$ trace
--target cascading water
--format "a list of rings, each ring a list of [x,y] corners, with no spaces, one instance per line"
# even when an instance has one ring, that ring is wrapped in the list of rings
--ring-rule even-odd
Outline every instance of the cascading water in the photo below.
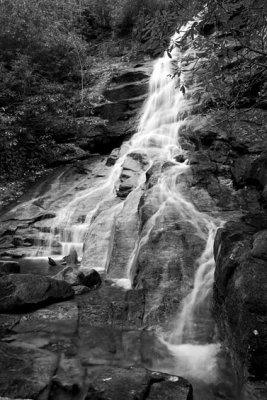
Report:
[[[192,230],[202,243],[203,252],[195,262],[195,276],[192,290],[185,298],[171,329],[159,334],[160,339],[172,356],[172,365],[160,365],[155,362],[155,369],[209,382],[215,377],[215,358],[219,346],[205,339],[205,334],[200,333],[209,318],[207,305],[212,289],[214,268],[213,251],[213,243],[216,230],[221,222],[206,214],[198,211],[192,203],[183,178],[189,173],[190,167],[186,161],[179,162],[185,154],[179,143],[179,131],[188,124],[183,116],[191,114],[190,89],[185,97],[177,86],[177,81],[171,78],[174,63],[178,63],[182,60],[178,48],[173,48],[171,60],[167,54],[155,62],[149,88],[149,95],[142,113],[138,131],[127,144],[127,149],[118,160],[107,178],[98,176],[92,186],[83,190],[58,211],[51,227],[49,240],[40,244],[35,255],[51,255],[54,241],[59,242],[60,256],[67,255],[71,248],[75,248],[82,259],[81,268],[103,270],[118,285],[128,289],[132,287],[138,255],[149,240],[155,225],[170,213],[190,225]],[[136,238],[132,246],[128,245],[126,258],[123,262],[123,268],[113,267],[111,261],[116,222],[123,225],[122,212],[126,219],[134,220],[136,212],[132,210],[130,200],[138,204],[146,179],[146,173],[157,162],[163,165],[169,162],[169,168],[162,171],[158,180],[151,190],[155,212],[143,226],[142,235],[138,235],[138,225],[134,231]],[[118,198],[117,193],[128,155],[141,155],[144,163],[132,192],[124,199]],[[152,306],[146,311],[146,317],[159,306],[165,289],[169,290],[167,271],[163,270],[160,283],[156,289],[151,302]],[[193,21],[182,28],[173,38],[177,43],[195,21]],[[181,74],[180,81],[186,81],[187,77]]]

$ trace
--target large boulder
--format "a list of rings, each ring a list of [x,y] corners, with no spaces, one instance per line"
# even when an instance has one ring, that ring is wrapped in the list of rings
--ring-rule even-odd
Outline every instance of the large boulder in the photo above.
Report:
[[[55,280],[64,281],[73,286],[74,287],[81,286],[93,289],[99,287],[101,284],[101,278],[99,274],[96,270],[92,269],[90,271],[86,271],[86,274],[82,271],[80,271],[76,268],[72,268],[71,266],[67,266],[61,271],[53,277]],[[75,291],[80,292],[77,288]]]
[[[48,277],[38,275],[26,274],[12,274],[0,277],[0,312],[16,312],[33,308],[57,301],[68,299],[74,295],[74,292],[70,284],[63,281],[59,281]]]
[[[82,285],[83,285],[90,288],[97,288],[101,285],[102,281],[100,275],[96,270],[92,269],[87,273],[79,272],[78,277],[78,278]]]

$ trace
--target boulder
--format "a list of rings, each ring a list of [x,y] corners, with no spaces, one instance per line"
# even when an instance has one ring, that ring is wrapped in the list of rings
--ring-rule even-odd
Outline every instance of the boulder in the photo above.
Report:
[[[48,257],[48,262],[50,266],[57,266],[57,264],[54,259],[53,259],[50,257]]]
[[[38,275],[26,274],[12,274],[0,277],[0,312],[17,312],[38,307],[53,302],[67,299],[73,296],[74,292],[70,285],[64,281],[60,281],[47,277]]]
[[[83,285],[90,288],[96,288],[100,286],[102,282],[100,274],[95,270],[93,269],[88,272],[90,273],[86,273],[86,276],[83,272],[79,272],[78,274],[78,278],[82,285]]]
[[[52,278],[59,281],[64,281],[76,288],[72,290],[74,290],[76,294],[81,294],[89,291],[84,288],[98,288],[101,284],[101,278],[98,272],[93,269],[85,273],[77,269],[70,266],[67,266],[61,271]]]
[[[12,261],[5,261],[1,263],[0,264],[0,275],[2,274],[6,275],[11,274],[15,274],[20,273],[20,266],[18,262]]]

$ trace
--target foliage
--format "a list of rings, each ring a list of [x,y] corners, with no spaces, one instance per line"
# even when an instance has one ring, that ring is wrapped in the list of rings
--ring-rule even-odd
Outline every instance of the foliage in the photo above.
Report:
[[[163,52],[166,48],[168,44],[170,39],[170,35],[174,33],[177,25],[177,14],[175,10],[169,9],[157,9],[154,15],[148,14],[143,8],[139,14],[137,22],[134,27],[133,34],[138,41],[143,44],[143,50],[149,53],[153,56],[157,56]]]
[[[2,0],[0,4],[0,62],[3,62],[7,68],[12,68],[12,63],[21,56],[27,56],[29,61],[37,66],[39,74],[52,79],[63,80],[79,74],[77,55],[82,59],[85,55],[85,44],[75,28],[74,21],[78,18],[75,0],[59,0],[52,2],[49,0],[41,0],[37,2],[34,0]]]
[[[262,0],[231,1],[227,0],[212,0],[205,2],[192,3],[191,12],[196,15],[200,5],[205,9],[201,23],[192,26],[184,36],[191,48],[195,48],[194,56],[196,60],[194,71],[201,79],[201,84],[198,89],[198,95],[204,108],[215,107],[222,107],[232,108],[256,105],[266,107],[266,88],[263,83],[266,81],[267,69],[266,57],[267,53],[267,24],[266,3]],[[171,43],[169,51],[175,46],[179,47],[184,43],[180,41]],[[180,71],[176,70],[173,75],[179,75]],[[185,13],[188,8],[184,8]]]

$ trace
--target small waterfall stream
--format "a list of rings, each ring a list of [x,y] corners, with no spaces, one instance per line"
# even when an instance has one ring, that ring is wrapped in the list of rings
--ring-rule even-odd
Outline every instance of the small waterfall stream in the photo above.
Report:
[[[196,271],[192,290],[185,299],[170,330],[159,335],[160,339],[166,346],[176,361],[171,366],[163,367],[155,363],[155,368],[191,378],[203,380],[207,382],[212,381],[216,375],[215,360],[219,345],[199,339],[201,329],[206,329],[207,301],[211,294],[214,270],[213,244],[216,231],[221,222],[204,213],[199,212],[191,202],[181,179],[190,169],[187,161],[181,162],[175,160],[184,153],[179,143],[179,130],[187,124],[183,116],[190,114],[190,102],[176,86],[178,81],[170,78],[174,62],[180,63],[180,54],[176,47],[172,52],[172,60],[166,54],[155,62],[149,86],[149,95],[142,112],[138,131],[127,144],[127,149],[114,166],[108,178],[98,181],[96,186],[85,190],[59,212],[53,223],[48,253],[51,252],[51,244],[56,235],[62,246],[62,255],[67,255],[73,246],[77,251],[80,258],[83,254],[84,240],[86,243],[84,253],[89,255],[83,257],[81,269],[95,268],[99,271],[107,271],[117,285],[131,289],[137,256],[148,241],[157,220],[163,216],[166,209],[170,209],[193,227],[195,233],[204,243],[204,250],[195,263]],[[117,273],[109,267],[113,241],[115,224],[119,214],[130,199],[141,191],[146,179],[146,173],[155,162],[171,163],[172,167],[162,174],[153,188],[153,196],[157,210],[146,223],[141,237],[139,236],[124,268]],[[118,201],[116,193],[127,156],[132,154],[141,154],[146,161],[146,167],[140,175],[136,187],[124,201]],[[155,295],[153,308],[157,307],[161,300],[161,288],[167,285],[164,275]],[[176,34],[173,40],[177,41],[190,26],[192,22],[181,28],[181,34]],[[77,222],[77,215],[83,211],[86,215],[83,221]],[[186,79],[181,73],[180,82]]]
[[[106,271],[107,275],[114,283],[127,289],[133,287],[138,288],[139,283],[133,284],[138,255],[150,239],[154,226],[169,213],[190,225],[192,230],[202,243],[203,251],[195,262],[195,275],[192,290],[185,298],[169,328],[158,333],[160,342],[165,345],[172,357],[171,363],[162,365],[155,360],[154,368],[160,370],[209,383],[216,378],[216,357],[220,346],[211,340],[205,340],[205,334],[199,332],[210,328],[205,325],[210,317],[207,309],[212,289],[214,269],[213,244],[216,231],[222,222],[207,214],[198,211],[191,201],[184,178],[191,171],[186,159],[186,153],[181,147],[179,141],[179,131],[187,125],[186,116],[190,115],[190,87],[185,97],[177,85],[177,80],[169,78],[173,71],[173,64],[181,62],[181,55],[176,47],[172,52],[172,59],[166,54],[155,62],[149,85],[149,94],[141,115],[138,131],[124,147],[119,158],[107,177],[99,174],[91,186],[82,190],[58,211],[50,228],[49,241],[40,242],[37,251],[31,256],[45,256],[53,254],[53,244],[56,240],[60,245],[57,257],[68,255],[71,248],[75,248],[81,261],[81,270],[88,270],[93,268],[99,271]],[[146,182],[147,172],[157,163],[168,166],[150,190],[155,212],[144,224],[141,236],[138,225],[134,230],[136,237],[133,244],[127,248],[127,256],[123,263],[124,268],[114,267],[111,260],[112,256],[116,222],[126,226],[129,219],[134,220],[137,212],[133,209],[132,204],[138,205]],[[143,163],[132,191],[124,200],[117,196],[122,176],[125,172],[130,155],[134,161],[141,159]],[[147,311],[148,315],[160,305],[164,290],[168,290],[168,272],[162,271],[161,281],[152,300],[153,306]],[[181,28],[180,34],[176,33],[173,39],[177,41],[191,26],[194,21]],[[187,80],[182,72],[180,82]]]

